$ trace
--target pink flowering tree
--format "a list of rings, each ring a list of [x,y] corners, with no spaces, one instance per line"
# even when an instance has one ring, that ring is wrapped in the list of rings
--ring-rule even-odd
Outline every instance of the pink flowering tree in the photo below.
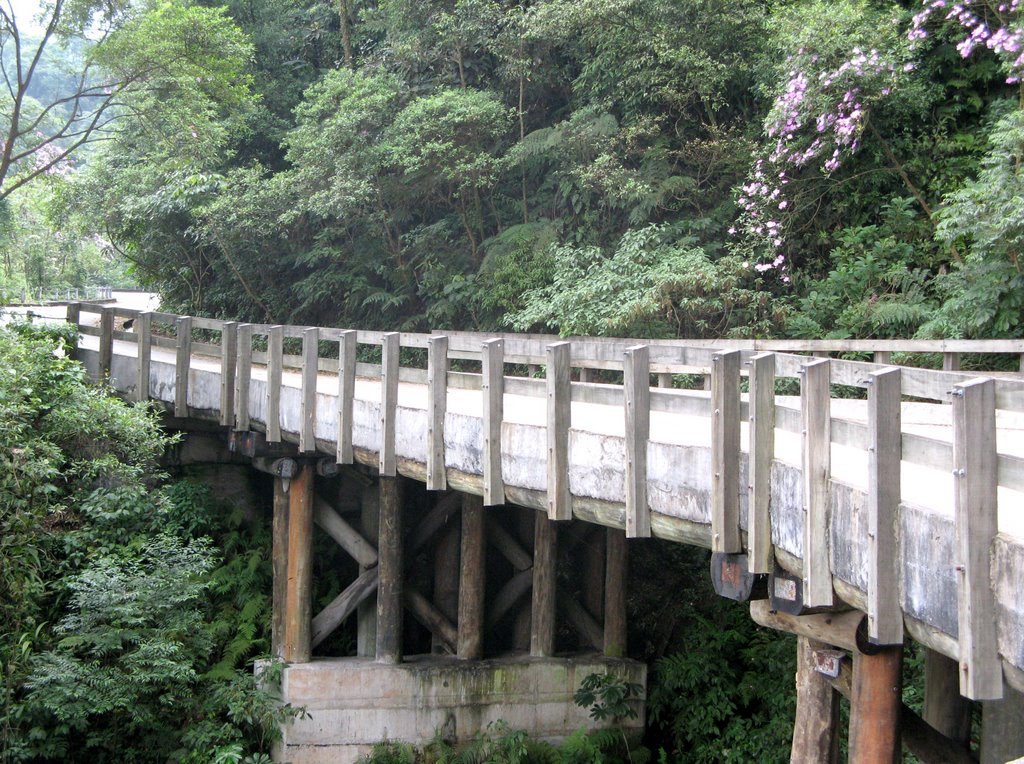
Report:
[[[754,244],[751,267],[761,274],[775,274],[784,284],[790,281],[790,256],[787,246],[787,229],[802,209],[821,202],[816,186],[835,177],[847,161],[859,152],[871,125],[872,112],[892,95],[912,68],[907,45],[893,29],[899,16],[884,16],[857,3],[817,4],[790,14],[781,38],[796,47],[785,59],[773,103],[765,121],[763,147],[737,197],[741,215],[731,232]]]
[[[908,37],[922,50],[939,30],[955,33],[957,51],[965,61],[995,56],[1007,84],[1007,95],[1016,96],[994,101],[989,110],[990,127],[987,134],[987,150],[975,176],[944,198],[938,214],[938,238],[964,250],[963,258],[941,283],[949,296],[941,311],[921,331],[933,336],[1016,337],[1024,336],[1024,202],[1024,88],[1024,20],[1019,0],[1004,2],[951,2],[931,0],[914,17]]]
[[[985,0],[976,0],[965,2],[950,2],[946,0],[926,0],[922,9],[914,15],[908,37],[912,41],[917,43],[928,38],[932,29],[944,23],[954,23],[962,29],[962,36],[956,47],[963,58],[970,58],[978,49],[987,49],[996,54],[1005,68],[1008,84],[1019,84],[1024,66],[1024,29],[1020,9],[1020,0],[1009,0],[1005,2],[989,2]]]
[[[1018,85],[1024,72],[1024,24],[1019,0],[954,2],[947,0],[925,0],[910,19],[896,12],[887,18],[852,1],[829,5],[814,4],[790,16],[793,33],[782,38],[792,47],[778,78],[773,104],[765,121],[763,147],[737,197],[742,212],[732,232],[745,237],[757,254],[751,265],[762,273],[774,272],[787,282],[793,226],[829,193],[835,193],[848,178],[881,170],[896,175],[935,232],[941,223],[934,207],[939,194],[922,189],[875,117],[886,108],[901,114],[896,123],[900,130],[915,118],[907,103],[928,101],[927,84],[917,74],[921,58],[931,54],[930,38],[941,31],[943,41],[950,40],[965,62],[984,53],[999,61],[1007,85]],[[953,262],[962,262],[958,242],[939,236],[948,246],[947,254]],[[877,166],[854,160],[870,142]],[[832,28],[821,28],[820,19],[827,19]],[[850,35],[841,30],[859,30]]]

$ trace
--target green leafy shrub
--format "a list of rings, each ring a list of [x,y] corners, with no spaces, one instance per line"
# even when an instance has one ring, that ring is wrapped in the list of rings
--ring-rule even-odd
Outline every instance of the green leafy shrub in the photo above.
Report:
[[[637,718],[637,713],[629,702],[638,697],[642,689],[639,684],[627,681],[620,677],[609,672],[604,674],[589,674],[574,694],[574,702],[579,706],[590,709],[590,716],[597,721],[630,719]]]
[[[674,762],[767,762],[788,760],[794,712],[792,687],[794,640],[754,626],[743,607],[723,607],[713,621],[702,614],[693,614],[684,629],[684,639],[693,649],[677,651],[658,660],[649,685],[648,710],[651,727],[667,731]]]
[[[300,712],[285,706],[243,666],[266,648],[270,582],[267,530],[247,527],[240,516],[224,512],[210,500],[207,489],[185,482],[169,483],[156,464],[171,439],[161,432],[151,407],[124,403],[86,382],[82,367],[69,359],[68,330],[18,325],[0,331],[0,543],[0,758],[5,761],[56,760],[75,762],[256,761],[278,733],[278,724]]]
[[[598,247],[557,246],[551,249],[553,276],[551,284],[527,291],[523,296],[524,307],[508,315],[507,322],[518,331],[529,331],[538,326],[555,330],[564,335],[660,336],[692,337],[721,336],[762,336],[772,331],[778,315],[770,293],[762,289],[748,266],[732,255],[715,260],[690,237],[681,237],[666,226],[651,226],[624,234],[613,253],[607,255]]]

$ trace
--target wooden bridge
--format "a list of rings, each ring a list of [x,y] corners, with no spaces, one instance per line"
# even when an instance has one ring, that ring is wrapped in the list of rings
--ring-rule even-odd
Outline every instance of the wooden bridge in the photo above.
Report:
[[[133,399],[161,401],[179,422],[211,422],[231,433],[231,444],[291,488],[275,497],[275,652],[290,664],[309,664],[312,649],[376,590],[376,620],[371,615],[359,651],[385,666],[402,662],[402,604],[430,629],[440,650],[468,660],[483,658],[483,632],[532,589],[528,631],[531,656],[553,656],[557,618],[568,620],[584,641],[609,656],[622,655],[626,639],[624,579],[626,539],[651,536],[712,549],[711,574],[721,595],[746,601],[756,621],[801,637],[794,761],[828,761],[834,754],[836,689],[851,697],[850,761],[893,761],[902,739],[924,761],[972,761],[962,730],[966,699],[992,701],[1024,684],[1024,374],[959,371],[961,354],[1024,357],[1019,341],[642,341],[447,332],[428,335],[237,323],[74,303],[67,319],[80,325],[79,356],[93,373]],[[403,583],[400,477],[464,495],[460,502],[440,500],[404,543],[421,546],[448,516],[461,512],[461,575],[447,583],[448,602],[430,601]],[[557,592],[554,571],[558,523],[574,520],[602,527],[605,576],[590,609]],[[312,493],[314,466],[331,475],[338,465],[363,464],[379,475],[379,516],[356,530]],[[314,519],[361,564],[358,579],[318,615],[310,612],[310,538]],[[493,601],[483,602],[483,505],[532,509],[533,553],[496,522],[487,536],[512,565],[513,577]],[[900,652],[907,637],[928,648],[927,725],[904,706],[900,720]],[[921,353],[942,354],[943,372],[894,364]],[[449,541],[436,555],[458,561],[460,544]],[[829,357],[860,352],[873,363]],[[285,752],[296,761],[301,739]],[[682,389],[684,374],[700,389]]]

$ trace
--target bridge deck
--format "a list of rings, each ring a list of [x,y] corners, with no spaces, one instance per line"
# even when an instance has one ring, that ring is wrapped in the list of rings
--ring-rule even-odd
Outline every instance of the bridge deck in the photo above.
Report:
[[[140,373],[151,397],[186,416],[256,430],[345,461],[344,444],[351,437],[352,459],[387,471],[391,454],[398,472],[429,484],[438,474],[429,442],[442,429],[444,483],[451,487],[530,507],[564,518],[568,509],[547,492],[557,481],[558,452],[563,449],[572,517],[746,556],[751,571],[787,570],[802,580],[804,605],[829,605],[839,598],[869,614],[874,642],[898,642],[905,628],[915,639],[961,662],[963,694],[976,698],[999,697],[1004,678],[1024,691],[1024,492],[1024,380],[905,368],[897,379],[895,409],[872,399],[885,366],[774,353],[770,388],[771,438],[758,433],[751,411],[764,411],[764,387],[739,394],[739,361],[750,364],[754,354],[744,349],[732,360],[707,347],[652,342],[636,355],[625,341],[573,341],[571,366],[599,370],[622,384],[568,382],[560,391],[549,380],[507,376],[508,364],[543,366],[556,339],[506,336],[502,347],[488,349],[482,335],[449,335],[443,370],[397,366],[397,346],[427,348],[427,336],[248,326],[150,313],[145,321],[178,323],[178,338],[116,331],[108,308],[98,329],[83,325],[80,355],[94,374],[108,370],[112,386],[138,398]],[[639,365],[635,379],[649,380],[651,374],[711,373],[713,391],[630,387],[630,370]],[[360,364],[317,357],[317,342],[385,346],[382,364]],[[832,383],[867,389],[870,400],[835,398]],[[269,352],[254,351],[248,341],[234,346],[234,333],[269,337]],[[801,379],[802,395],[775,395],[775,379]],[[283,337],[306,338],[305,358],[282,353]],[[191,341],[195,329],[223,335],[219,345]],[[759,521],[771,536],[767,554],[756,550]],[[885,425],[899,419],[893,459]],[[343,398],[346,376],[353,379],[351,415]],[[487,365],[496,361],[503,374],[487,378]],[[735,381],[718,369],[733,362]],[[441,397],[431,379],[447,381]],[[473,371],[451,371],[453,362]],[[824,440],[814,438],[824,422]]]

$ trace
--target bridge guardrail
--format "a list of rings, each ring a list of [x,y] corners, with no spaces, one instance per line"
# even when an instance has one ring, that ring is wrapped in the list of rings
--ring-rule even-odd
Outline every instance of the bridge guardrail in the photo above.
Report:
[[[707,419],[711,431],[712,479],[710,547],[721,554],[748,553],[750,573],[770,573],[774,563],[771,533],[770,486],[777,430],[799,436],[804,512],[802,575],[806,606],[833,605],[828,529],[832,446],[850,447],[868,455],[868,569],[865,606],[871,639],[883,645],[902,641],[904,621],[897,584],[899,551],[894,531],[901,499],[900,462],[946,469],[954,476],[962,688],[968,697],[998,697],[1003,684],[993,614],[989,551],[998,532],[998,488],[1024,492],[1024,458],[998,449],[995,411],[1024,412],[1024,376],[957,371],[962,353],[1012,354],[1024,361],[1024,341],[978,341],[634,340],[488,334],[460,332],[421,334],[243,323],[73,303],[67,314],[83,334],[100,337],[99,374],[109,373],[114,339],[136,343],[137,399],[148,398],[152,346],[175,349],[175,416],[188,416],[188,379],[194,353],[220,359],[220,424],[242,430],[251,428],[249,403],[253,364],[267,366],[266,434],[269,441],[281,441],[280,388],[286,369],[301,376],[300,451],[314,451],[317,374],[337,375],[337,462],[353,462],[353,405],[356,376],[381,379],[379,468],[382,475],[396,475],[395,426],[399,381],[427,385],[427,487],[445,489],[444,428],[447,389],[480,389],[483,402],[483,485],[485,504],[503,504],[500,436],[505,393],[547,398],[548,512],[552,520],[572,517],[572,500],[566,478],[573,402],[621,406],[625,420],[625,524],[629,536],[651,536],[651,512],[647,498],[647,447],[652,412],[682,413]],[[900,424],[904,399],[948,402],[952,441],[902,429]],[[834,384],[858,388],[867,396],[866,418],[845,415],[832,394]],[[942,353],[945,370],[938,371],[891,364],[893,353]],[[671,374],[705,374],[711,382],[707,392],[672,389]],[[401,348],[426,349],[425,363],[412,367],[400,364]],[[357,345],[380,347],[381,363],[357,363]],[[875,363],[830,358],[832,352],[873,352]],[[777,380],[797,380],[800,396],[776,395]],[[621,373],[621,382],[589,382],[592,370]],[[740,526],[740,492],[747,493],[749,508],[745,535]],[[134,318],[134,332],[114,331],[115,318]],[[193,342],[193,330],[220,334],[218,342]],[[338,359],[319,356],[323,342],[338,343]],[[80,315],[99,312],[100,327],[80,326]],[[285,338],[302,340],[301,354],[285,354]],[[480,363],[480,371],[452,370],[452,361]],[[530,377],[506,375],[509,364],[527,367]],[[175,328],[171,338],[153,334],[153,323]],[[741,486],[740,458],[746,455],[748,485]],[[254,350],[253,337],[265,339],[266,351]],[[746,425],[747,447],[741,448],[742,425]]]

